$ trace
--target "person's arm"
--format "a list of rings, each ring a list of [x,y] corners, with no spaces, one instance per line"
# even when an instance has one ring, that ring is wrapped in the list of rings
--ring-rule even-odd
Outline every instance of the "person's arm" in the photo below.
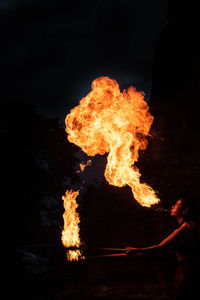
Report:
[[[126,253],[131,253],[129,252],[136,253],[155,253],[159,252],[163,250],[168,250],[176,248],[176,246],[180,239],[188,229],[189,224],[185,222],[185,223],[182,224],[182,226],[174,230],[171,234],[158,244],[147,247],[138,248],[132,247],[127,247],[126,249]]]

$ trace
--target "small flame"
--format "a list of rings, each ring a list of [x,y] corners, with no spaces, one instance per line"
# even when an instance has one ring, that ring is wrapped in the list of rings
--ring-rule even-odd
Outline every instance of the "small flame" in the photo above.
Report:
[[[64,223],[64,227],[62,233],[62,237],[61,237],[63,245],[66,247],[79,247],[80,245],[79,230],[80,232],[79,226],[80,220],[79,215],[76,210],[78,206],[77,201],[76,203],[76,198],[79,194],[79,191],[67,190],[65,196],[62,197],[64,204],[65,211],[63,215]],[[67,254],[67,259],[70,261],[74,260],[78,260],[81,256],[81,254],[80,250],[69,250]]]
[[[105,177],[110,184],[121,187],[125,185],[129,185],[136,200],[143,206],[150,206],[159,202],[155,192],[151,187],[144,183],[140,183],[140,173],[138,169],[134,164],[138,159],[139,155],[139,150],[145,150],[148,144],[147,137],[153,121],[153,116],[150,114],[148,105],[144,99],[144,93],[138,91],[132,86],[120,93],[118,82],[107,77],[100,77],[93,81],[92,86],[92,90],[87,96],[80,100],[79,105],[71,110],[70,114],[66,115],[66,129],[69,141],[80,147],[87,155],[91,156],[108,153],[106,169],[105,170]]]
[[[81,250],[69,250],[67,253],[67,260],[70,261],[78,261],[80,257],[81,258],[83,259],[82,255],[80,251]]]
[[[86,167],[90,165],[91,165],[91,160],[88,160],[86,164],[82,162],[82,163],[79,164],[81,171],[82,173]]]

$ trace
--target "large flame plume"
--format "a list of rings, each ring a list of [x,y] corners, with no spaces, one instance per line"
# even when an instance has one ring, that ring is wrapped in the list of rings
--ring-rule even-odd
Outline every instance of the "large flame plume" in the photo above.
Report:
[[[138,91],[132,86],[125,90],[121,93],[117,82],[107,77],[100,77],[93,81],[92,86],[92,91],[85,97],[81,99],[79,105],[72,109],[70,113],[66,117],[66,129],[69,141],[80,147],[87,155],[91,156],[108,153],[105,175],[106,180],[111,184],[120,187],[127,185],[131,187],[134,197],[141,205],[149,207],[159,202],[159,200],[154,191],[151,187],[144,183],[140,183],[140,173],[138,169],[134,164],[138,159],[139,155],[139,150],[145,150],[148,144],[147,137],[153,121],[153,116],[150,114],[148,105],[144,98],[144,93]]]

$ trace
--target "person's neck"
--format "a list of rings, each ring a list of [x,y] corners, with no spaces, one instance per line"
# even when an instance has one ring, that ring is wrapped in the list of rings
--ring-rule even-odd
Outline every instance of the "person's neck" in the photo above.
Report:
[[[182,222],[183,224],[184,218],[181,216],[177,218],[177,219],[179,226]]]

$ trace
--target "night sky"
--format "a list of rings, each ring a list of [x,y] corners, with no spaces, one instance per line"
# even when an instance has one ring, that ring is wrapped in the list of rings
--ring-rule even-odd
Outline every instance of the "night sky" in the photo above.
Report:
[[[146,0],[100,1],[78,1],[68,2],[60,0],[42,1],[33,0],[29,1],[0,1],[2,21],[2,28],[7,29],[2,32],[3,44],[1,59],[3,66],[2,78],[3,86],[3,102],[15,102],[22,101],[36,105],[39,111],[47,117],[58,117],[63,121],[70,108],[78,104],[79,100],[90,91],[92,81],[99,76],[108,76],[118,81],[121,90],[131,85],[146,92],[146,98],[148,102],[151,91],[152,69],[154,57],[155,43],[158,36],[167,23],[167,0],[158,0],[150,1]]]

